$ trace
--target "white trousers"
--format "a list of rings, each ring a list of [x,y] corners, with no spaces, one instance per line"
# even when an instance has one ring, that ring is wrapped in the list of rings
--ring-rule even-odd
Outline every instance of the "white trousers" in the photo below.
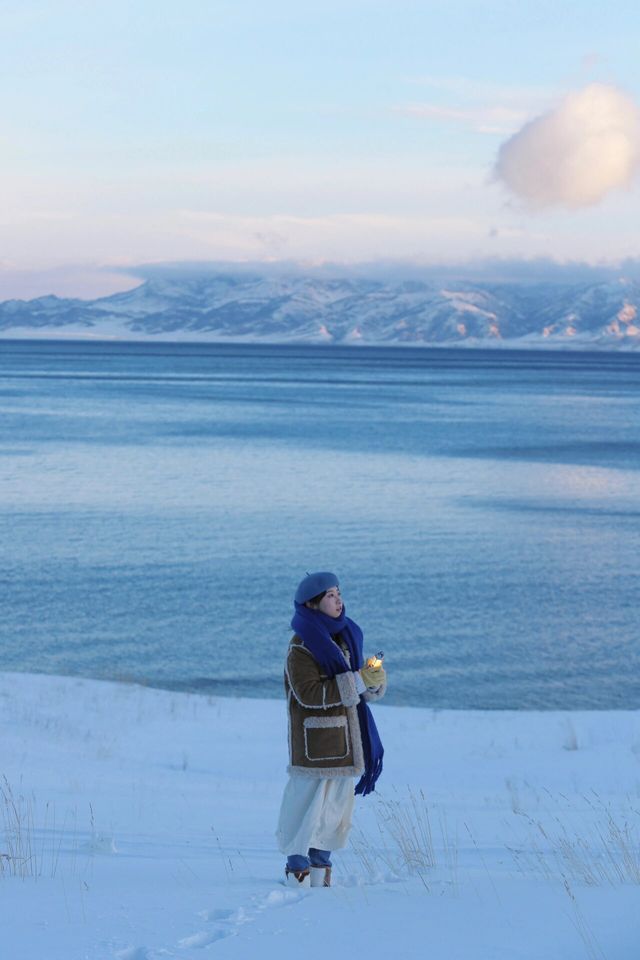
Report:
[[[354,802],[354,779],[348,775],[324,779],[299,775],[289,776],[283,795],[276,835],[280,852],[288,856],[296,854],[306,856],[309,848],[329,851],[345,847],[351,825]]]

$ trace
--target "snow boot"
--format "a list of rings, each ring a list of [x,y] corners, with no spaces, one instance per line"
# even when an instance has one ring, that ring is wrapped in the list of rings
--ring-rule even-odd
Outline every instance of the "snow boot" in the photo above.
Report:
[[[312,866],[310,869],[310,887],[330,887],[331,883],[331,867],[316,867]]]
[[[310,869],[296,870],[292,870],[287,866],[285,866],[285,882],[287,886],[298,888],[309,888],[310,884]]]

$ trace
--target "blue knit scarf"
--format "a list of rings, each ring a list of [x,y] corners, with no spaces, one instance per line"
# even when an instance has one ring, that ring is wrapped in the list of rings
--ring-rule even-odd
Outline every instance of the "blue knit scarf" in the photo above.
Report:
[[[334,618],[295,602],[295,613],[290,624],[325,675],[332,678],[341,673],[358,670],[363,666],[363,633],[359,626],[347,616],[344,606],[340,617]],[[355,793],[365,795],[374,791],[376,782],[382,770],[384,750],[369,706],[361,696],[357,708],[365,762],[365,770],[355,789]],[[350,659],[350,666],[332,638],[337,633],[348,648]]]

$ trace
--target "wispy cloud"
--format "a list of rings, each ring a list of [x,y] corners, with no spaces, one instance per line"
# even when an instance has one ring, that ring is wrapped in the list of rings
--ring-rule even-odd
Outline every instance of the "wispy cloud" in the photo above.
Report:
[[[394,111],[430,120],[461,124],[478,133],[491,134],[509,134],[524,123],[533,114],[546,107],[550,98],[550,91],[542,87],[497,84],[459,75],[442,77],[430,76],[407,78],[408,85],[429,89],[431,94],[428,100],[396,106]]]
[[[451,107],[430,103],[418,103],[394,108],[396,112],[423,118],[461,124],[470,128],[475,132],[489,134],[502,134],[509,133],[520,125],[526,120],[527,112],[523,110],[501,105],[490,105],[468,108],[461,108]]]
[[[322,216],[275,215],[270,217],[230,216],[194,210],[182,210],[180,214],[182,236],[190,237],[195,247],[210,250],[212,256],[252,257],[274,256],[279,257],[336,259],[346,262],[389,256],[410,256],[421,255],[436,259],[453,255],[463,244],[483,242],[488,226],[486,222],[471,215],[431,216],[395,216],[372,214],[333,214]]]
[[[432,74],[406,78],[406,83],[412,86],[426,88],[456,96],[457,98],[473,102],[499,101],[505,103],[515,103],[526,104],[539,103],[550,97],[551,89],[545,86],[498,83],[479,78],[462,75],[436,76]]]
[[[18,269],[3,261],[0,265],[0,301],[11,299],[28,299],[53,294],[63,297],[93,298],[107,295],[134,287],[138,284],[139,280],[133,276],[97,265],[88,263],[66,266],[48,270]]]

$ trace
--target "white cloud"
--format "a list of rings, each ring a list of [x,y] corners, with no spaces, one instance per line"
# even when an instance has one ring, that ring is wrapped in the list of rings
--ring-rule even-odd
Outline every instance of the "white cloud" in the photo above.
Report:
[[[629,187],[640,166],[640,110],[632,99],[613,86],[593,83],[581,90],[566,96],[556,108],[532,120],[500,147],[494,174],[516,195],[533,207],[563,206],[571,209],[595,205],[614,189]]]

